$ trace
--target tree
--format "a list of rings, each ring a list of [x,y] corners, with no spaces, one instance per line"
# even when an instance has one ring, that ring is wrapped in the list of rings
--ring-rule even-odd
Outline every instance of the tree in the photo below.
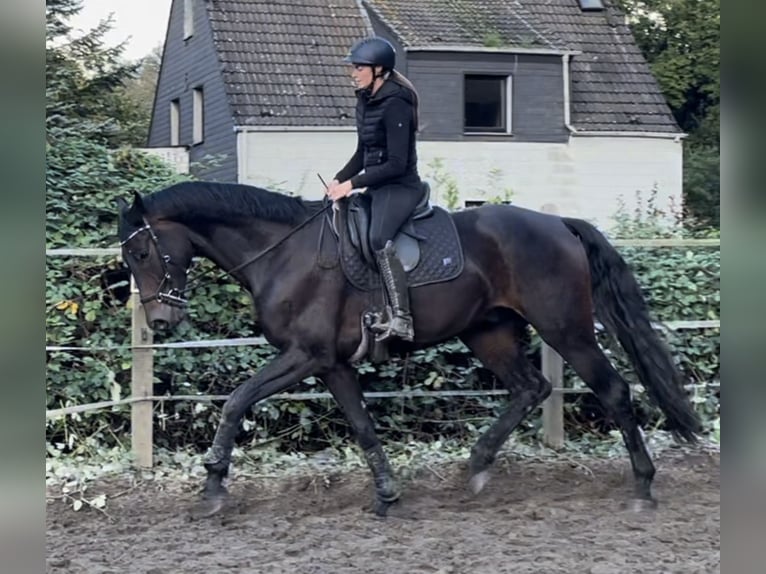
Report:
[[[719,224],[720,173],[719,164],[720,151],[719,134],[720,100],[720,0],[617,0],[628,16],[631,29],[661,88],[679,125],[690,136],[685,143],[684,197],[687,210],[690,214],[715,226]]]
[[[70,128],[76,126],[78,130],[113,146],[125,143],[125,133],[121,124],[126,118],[126,103],[120,91],[130,79],[134,77],[139,67],[139,63],[126,63],[121,58],[124,48],[122,44],[112,47],[105,46],[104,35],[110,30],[111,20],[103,21],[95,28],[80,36],[74,36],[68,20],[82,10],[82,0],[46,0],[46,127]]]
[[[138,67],[135,76],[127,81],[119,93],[122,104],[121,109],[121,115],[127,143],[141,148],[147,144],[155,92],[159,75],[162,55],[162,47],[157,47],[149,54],[140,59],[137,63]]]
[[[69,20],[81,10],[82,0],[47,0],[46,5],[46,228],[46,242],[49,247],[109,244],[114,243],[115,223],[114,200],[118,195],[127,196],[131,190],[155,189],[178,178],[158,160],[130,150],[129,145],[145,143],[147,121],[142,110],[141,93],[130,92],[152,65],[157,66],[156,54],[146,62],[125,63],[121,58],[124,46],[106,47],[103,38],[111,23],[107,21],[78,37],[73,36]]]

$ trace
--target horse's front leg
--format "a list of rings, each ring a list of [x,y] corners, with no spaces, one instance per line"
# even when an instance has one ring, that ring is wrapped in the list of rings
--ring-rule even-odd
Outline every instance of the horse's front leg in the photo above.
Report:
[[[242,417],[253,404],[288,388],[314,373],[317,367],[316,361],[306,353],[297,349],[292,349],[281,354],[265,366],[254,376],[244,382],[231,393],[224,405],[213,444],[204,457],[204,464],[208,472],[203,493],[205,502],[200,513],[204,515],[214,514],[222,508],[227,492],[222,483],[228,473],[235,439]]]
[[[373,475],[376,493],[376,498],[374,510],[377,515],[385,516],[390,505],[397,501],[400,495],[399,489],[389,462],[375,433],[373,422],[368,412],[355,371],[349,366],[345,364],[339,364],[321,377],[343,410],[346,417],[354,429],[358,443],[362,449],[366,460]]]

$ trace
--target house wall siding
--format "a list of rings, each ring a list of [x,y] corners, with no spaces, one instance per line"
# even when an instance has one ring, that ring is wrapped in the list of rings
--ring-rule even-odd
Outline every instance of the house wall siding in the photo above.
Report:
[[[239,145],[240,161],[239,182],[246,183],[314,199],[321,198],[323,194],[323,187],[317,175],[319,174],[329,183],[335,175],[345,164],[356,149],[357,136],[355,130],[304,131],[248,131],[239,133]]]
[[[646,200],[653,189],[657,188],[657,207],[667,212],[682,205],[682,144],[671,139],[632,137],[573,137],[566,143],[522,143],[506,144],[495,142],[420,142],[418,153],[423,176],[432,182],[436,158],[443,166],[441,173],[453,179],[458,188],[461,203],[470,200],[484,201],[496,197],[504,198],[507,190],[514,204],[538,210],[547,204],[555,205],[559,214],[587,219],[607,230],[614,225],[613,217],[621,200],[631,212],[638,204],[637,192]],[[437,191],[436,201],[443,200]]]
[[[212,33],[203,0],[194,0],[194,34],[184,41],[184,0],[173,0],[170,18],[156,94],[148,144],[152,147],[166,147],[170,145],[170,101],[180,99],[180,145],[188,147],[192,173],[201,178],[218,181],[236,181],[237,169],[236,137],[232,115],[223,83],[220,64],[213,44]],[[193,128],[193,89],[200,86],[204,89],[204,141],[192,146]]]
[[[637,205],[636,191],[641,191],[645,200],[654,187],[658,189],[657,206],[668,211],[672,203],[680,207],[682,199],[682,143],[671,140],[634,137],[572,137],[568,143],[422,141],[418,142],[419,168],[422,177],[432,183],[432,202],[444,205],[444,191],[435,185],[436,163],[441,163],[440,174],[453,179],[458,188],[461,205],[468,200],[484,201],[496,197],[503,198],[507,189],[514,204],[538,210],[547,204],[555,204],[560,214],[588,219],[605,229],[613,225],[612,217],[622,199],[629,210]],[[241,182],[281,190],[312,199],[322,198],[323,189],[315,173],[320,173],[328,182],[345,163],[353,152],[356,140],[355,132],[250,132],[241,134]]]
[[[420,96],[421,141],[486,141],[500,137],[519,142],[567,142],[569,133],[565,125],[564,108],[563,65],[561,55],[509,54],[485,52],[408,52],[391,31],[374,13],[368,11],[374,33],[386,38],[394,45],[397,53],[397,67],[413,82]],[[463,75],[483,73],[512,75],[512,135],[495,136],[463,135]]]
[[[563,74],[561,57],[557,56],[517,54],[410,52],[408,56],[408,76],[418,90],[420,97],[421,129],[421,139],[425,141],[486,141],[490,139],[504,138],[514,142],[566,142],[569,134],[565,126],[564,106]],[[464,101],[463,92],[463,79],[465,74],[506,74],[512,77],[512,136],[490,136],[468,135],[463,134]]]

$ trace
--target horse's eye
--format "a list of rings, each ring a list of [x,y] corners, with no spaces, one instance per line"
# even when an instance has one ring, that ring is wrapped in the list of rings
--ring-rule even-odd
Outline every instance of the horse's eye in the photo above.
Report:
[[[146,250],[142,250],[137,252],[133,251],[129,252],[132,257],[138,261],[142,261],[149,257],[149,252]]]

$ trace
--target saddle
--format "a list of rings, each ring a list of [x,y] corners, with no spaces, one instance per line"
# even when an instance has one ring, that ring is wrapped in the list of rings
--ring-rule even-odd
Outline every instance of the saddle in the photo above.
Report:
[[[397,255],[407,273],[407,283],[410,288],[455,279],[463,270],[463,256],[462,247],[452,218],[448,212],[441,208],[430,204],[430,187],[424,181],[423,188],[423,197],[393,240]],[[371,197],[359,192],[340,202],[332,222],[334,234],[338,240],[341,265],[346,277],[353,286],[364,291],[372,291],[381,288],[381,280],[378,271],[374,252],[369,242]]]
[[[339,259],[344,276],[355,289],[367,292],[370,307],[359,316],[362,339],[358,348],[349,360],[353,363],[368,355],[374,364],[388,359],[388,342],[377,342],[373,332],[373,326],[381,323],[386,313],[385,301],[381,300],[383,287],[381,278],[369,239],[371,197],[361,192],[334,204],[332,217],[327,216],[320,232],[317,264],[324,269],[336,268]],[[462,247],[453,218],[446,210],[430,204],[430,187],[424,182],[422,198],[393,241],[396,247],[396,254],[406,271],[407,283],[409,288],[453,280],[463,272],[464,260]],[[334,240],[326,240],[334,236]]]
[[[397,234],[393,240],[396,250],[397,258],[401,261],[405,271],[409,272],[417,266],[420,260],[420,247],[418,242],[426,240],[424,236],[418,234],[414,226],[415,221],[431,217],[435,211],[430,202],[430,187],[427,182],[423,182],[423,197],[416,206],[411,216]],[[351,196],[348,201],[348,208],[347,227],[351,245],[361,253],[368,265],[375,269],[376,265],[375,255],[369,241],[371,220],[371,197],[360,192]]]

